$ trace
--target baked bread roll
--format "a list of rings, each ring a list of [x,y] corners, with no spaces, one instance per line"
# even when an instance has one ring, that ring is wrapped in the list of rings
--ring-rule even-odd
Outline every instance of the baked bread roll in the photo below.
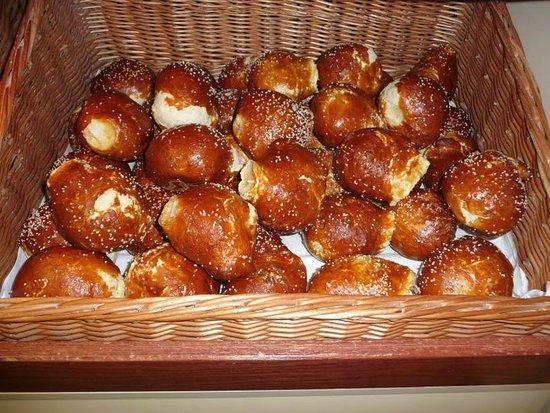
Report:
[[[103,254],[68,246],[55,246],[36,253],[27,259],[19,271],[13,285],[12,292],[12,297],[105,297],[124,297],[124,282],[120,274],[119,268]]]
[[[424,260],[438,248],[454,239],[457,225],[453,215],[445,203],[436,192],[429,190],[421,190],[413,193],[398,203],[393,209],[395,213],[395,228],[391,240],[391,247],[405,257],[416,260]]]
[[[92,80],[90,87],[91,94],[95,94],[101,92],[114,91],[122,93],[126,95],[139,105],[146,106],[150,106],[153,98],[155,77],[154,72],[141,62],[124,58],[120,58],[102,69]]]
[[[140,188],[131,176],[106,162],[102,165],[100,161],[89,161],[83,158],[73,158],[57,164],[47,178],[47,187],[50,197],[50,203],[57,225],[68,241],[77,246],[94,251],[108,252],[124,249],[143,238],[152,222]]]
[[[253,270],[252,255],[257,229],[257,215],[253,206],[244,201],[235,193],[229,189],[220,185],[208,184],[193,187],[180,194],[172,196],[164,207],[159,219],[160,224],[175,250],[192,261],[202,266],[212,276],[221,281],[226,281],[250,274]]]
[[[415,285],[415,274],[407,267],[385,259],[363,255],[355,255],[337,259],[327,263],[316,271],[310,281],[308,289],[309,293],[341,295],[395,296],[400,295],[411,295]]]
[[[382,65],[375,52],[372,48],[356,43],[349,43],[335,46],[321,54],[317,62],[319,81],[319,88],[322,89],[332,84],[347,84],[358,88],[371,97],[376,97],[383,88],[391,81],[391,77],[382,69]]]
[[[293,53],[282,50],[272,50],[262,54],[255,60],[251,66],[248,85],[250,89],[257,89],[272,90],[281,93],[294,100],[299,101],[304,99],[317,91],[317,86],[318,74],[316,65],[313,59],[298,56]]]
[[[146,110],[127,96],[118,92],[111,91],[109,92],[100,92],[89,97],[84,103],[74,123],[74,132],[76,140],[82,145],[103,156],[120,161],[133,161],[143,154],[150,140],[153,136],[154,128],[153,121]]]
[[[80,147],[57,159],[52,166],[51,170],[55,169],[67,160],[73,159],[77,159],[87,163],[93,164],[93,166],[114,168],[125,174],[130,174],[131,170],[129,166],[126,162],[109,159],[99,155],[84,147]]]
[[[240,294],[260,294],[283,293],[306,293],[307,277],[305,266],[300,258],[292,253],[281,241],[279,236],[268,231],[258,226],[258,232],[253,254],[252,259],[254,270],[250,275],[234,279],[227,282],[225,286],[225,293],[229,295]]]
[[[337,149],[334,156],[334,172],[341,185],[346,189],[362,197],[372,198],[394,204],[408,195],[425,173],[429,165],[427,161],[410,142],[396,132],[384,129],[363,129],[352,134],[349,139],[342,143]]]
[[[223,184],[227,183],[230,167],[233,162],[231,149],[226,139],[218,130],[201,125],[194,124],[181,126],[164,131],[155,137],[151,142],[145,153],[145,168],[147,176],[158,185],[169,190],[182,190],[193,184],[211,182]]]
[[[306,146],[311,139],[313,123],[313,116],[308,108],[293,101],[289,98],[277,92],[266,90],[253,90],[243,94],[238,105],[232,127],[233,133],[240,146],[250,158],[258,160],[265,156],[271,144],[279,139],[287,139]]]
[[[379,127],[383,127],[384,123],[375,103],[374,100],[366,95],[360,90],[348,85],[332,85],[325,88],[315,95],[312,100],[310,106],[314,116],[314,132],[318,139],[325,145],[331,147],[336,147],[352,133],[360,129]]]
[[[70,244],[63,236],[60,232],[55,221],[49,204],[47,203],[33,210],[29,215],[25,221],[20,232],[19,239],[19,244],[27,256],[29,256],[47,248],[55,246],[69,246]]]
[[[456,87],[458,75],[456,52],[448,42],[440,45],[430,48],[422,57],[416,65],[412,68],[411,72],[421,76],[430,78],[439,84],[443,89],[449,99],[453,97]]]
[[[258,213],[261,223],[268,228],[285,233],[291,233],[303,229],[313,222],[319,210],[326,188],[326,178],[327,172],[320,158],[308,150],[293,142],[280,140],[273,144],[265,157],[260,161],[250,160],[241,171],[241,181],[238,187],[239,194],[254,205]]]
[[[169,244],[165,243],[136,256],[129,268],[125,279],[127,295],[130,298],[159,297],[171,297],[201,294],[217,294],[218,291],[213,290],[209,281],[210,277],[206,271],[196,264],[176,252]]]
[[[441,247],[423,262],[418,275],[417,284],[421,295],[471,295],[494,296],[511,296],[513,285],[513,268],[511,264],[501,251],[490,242],[477,237],[465,236]]]
[[[405,76],[388,84],[380,94],[378,101],[378,107],[388,126],[405,136],[419,147],[425,147],[433,143],[438,137],[447,115],[448,107],[448,99],[440,85],[430,78],[418,76],[413,73],[409,73]]]
[[[369,201],[360,199],[350,194],[339,194],[324,198],[318,215],[314,222],[304,231],[304,235],[307,247],[311,254],[323,261],[327,261],[350,255],[363,254],[368,255],[377,253],[389,245],[395,225],[394,220],[394,213],[378,206]]]
[[[222,69],[218,78],[218,83],[220,88],[229,89],[247,90],[248,87],[250,68],[252,61],[252,57],[238,57],[228,62]]]
[[[128,247],[127,250],[134,255],[144,252],[164,243],[165,239],[161,233],[157,221],[162,209],[169,199],[174,193],[156,185],[153,181],[148,178],[145,172],[144,162],[140,158],[135,164],[133,172],[136,180],[142,190],[144,199],[147,209],[153,220],[144,238]]]
[[[474,137],[474,131],[468,116],[462,109],[450,107],[444,126],[439,138],[431,145],[426,150],[424,154],[430,165],[424,177],[424,184],[428,187],[438,191],[441,178],[448,168],[456,162],[477,149],[477,144]]]
[[[497,151],[487,151],[482,153],[474,152],[464,159],[457,162],[446,172],[441,181],[441,190],[445,200],[460,223],[465,226],[485,236],[499,236],[511,230],[518,222],[525,211],[527,200],[527,194],[525,185],[530,176],[530,172],[526,165]]]
[[[203,67],[195,63],[182,61],[170,64],[163,69],[157,76],[155,87],[155,94],[152,112],[155,122],[165,128],[171,128],[177,126],[191,124],[199,124],[207,126],[216,127],[218,119],[216,96],[216,82],[210,73]]]
[[[310,149],[312,153],[319,157],[322,162],[324,166],[326,171],[328,171],[326,182],[325,196],[340,194],[346,192],[339,183],[335,176],[333,169],[334,154],[333,150],[323,148],[316,148]]]
[[[232,133],[232,125],[238,103],[241,97],[242,91],[237,89],[220,89],[216,94],[219,118],[217,129],[224,134]]]

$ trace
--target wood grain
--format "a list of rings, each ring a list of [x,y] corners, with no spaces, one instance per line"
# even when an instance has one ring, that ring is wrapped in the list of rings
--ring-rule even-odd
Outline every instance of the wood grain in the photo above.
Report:
[[[36,342],[0,343],[0,391],[94,391],[233,390],[343,388],[537,383],[550,382],[550,339],[526,337],[522,338],[395,340],[327,341],[268,341],[248,342],[244,341],[116,342]]]

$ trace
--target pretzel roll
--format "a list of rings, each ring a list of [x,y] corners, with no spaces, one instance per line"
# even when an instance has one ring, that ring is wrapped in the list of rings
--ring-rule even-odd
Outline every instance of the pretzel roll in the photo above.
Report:
[[[74,159],[82,160],[84,162],[92,164],[99,167],[111,167],[117,169],[123,173],[129,174],[131,171],[129,166],[126,162],[109,159],[99,155],[84,147],[80,147],[69,153],[57,159],[52,166],[51,170],[55,169],[67,160]]]
[[[237,191],[239,180],[239,174],[249,159],[244,152],[240,147],[231,133],[224,136],[225,137],[229,145],[231,153],[232,162],[229,168],[228,181],[227,179],[226,186],[227,186],[235,191]]]
[[[464,158],[470,153],[477,149],[477,144],[474,138],[474,131],[468,116],[464,111],[458,108],[450,107],[448,115],[439,138],[431,145],[426,150],[424,155],[430,163],[427,173],[424,177],[424,181],[427,187],[438,190],[441,178],[447,169],[457,161]]]
[[[465,236],[441,247],[423,262],[418,275],[417,284],[421,295],[471,295],[494,296],[511,296],[513,285],[513,268],[511,264],[501,251],[490,242],[477,237]]]
[[[337,149],[334,156],[334,171],[338,180],[343,187],[359,196],[376,199],[394,204],[408,195],[426,171],[428,167],[428,162],[413,145],[396,132],[384,129],[363,129],[352,134],[350,138],[341,144]]]
[[[253,90],[243,94],[237,108],[232,127],[233,133],[240,146],[251,159],[258,160],[265,156],[271,144],[278,139],[287,139],[306,146],[311,139],[313,118],[308,108],[293,101],[289,98],[277,92],[266,90]]]
[[[448,98],[452,98],[456,88],[458,74],[456,52],[448,42],[444,44],[430,48],[422,57],[416,65],[412,68],[411,72],[431,79],[438,83],[444,90]]]
[[[326,171],[328,171],[327,175],[326,184],[325,196],[327,196],[344,193],[345,191],[339,183],[336,178],[333,171],[334,152],[323,147],[321,148],[315,148],[311,149],[311,152],[318,156],[322,162],[324,166]]]
[[[456,230],[456,222],[452,213],[444,202],[436,192],[430,190],[416,191],[400,202],[394,207],[395,217],[395,230],[391,238],[391,247],[405,257],[416,260],[424,260],[439,247],[453,240]]]
[[[393,212],[384,209],[366,200],[362,200],[348,194],[339,194],[330,196],[324,198],[319,214],[313,223],[304,232],[305,239],[308,249],[314,256],[323,261],[328,261],[345,256],[359,254],[376,254],[384,248],[389,245],[395,225]]]
[[[153,121],[145,109],[127,96],[119,92],[110,91],[108,92],[99,92],[89,97],[84,103],[74,123],[74,131],[75,137],[79,144],[86,147],[103,156],[120,161],[129,161],[137,159],[144,151],[153,135]]]
[[[139,159],[135,164],[134,169],[134,175],[138,184],[142,189],[145,202],[147,206],[149,214],[152,216],[153,220],[144,238],[128,247],[127,250],[134,255],[144,252],[162,244],[165,240],[159,229],[157,221],[162,209],[173,193],[157,185],[146,176],[143,160]]]
[[[155,87],[155,94],[152,112],[155,121],[164,128],[171,128],[177,126],[191,124],[198,124],[215,127],[218,122],[217,104],[215,95],[216,89],[216,82],[210,73],[203,67],[195,63],[182,61],[167,65],[157,76]]]
[[[216,93],[218,107],[219,121],[217,126],[218,130],[224,134],[230,133],[232,130],[232,124],[236,110],[242,91],[237,89],[221,89]]]
[[[158,185],[169,190],[183,190],[190,184],[195,184],[208,182],[227,183],[229,169],[232,163],[232,153],[226,138],[217,130],[201,125],[193,124],[181,126],[164,131],[155,137],[151,142],[145,153],[145,166],[147,176]]]
[[[446,172],[441,181],[441,190],[445,200],[460,223],[465,226],[485,236],[499,236],[511,230],[517,223],[524,213],[527,201],[527,196],[525,184],[530,175],[530,171],[523,163],[495,151],[487,151],[483,153],[475,152],[464,159],[457,162]]]
[[[27,256],[29,256],[47,248],[55,246],[69,246],[70,244],[63,236],[60,232],[54,220],[53,214],[50,205],[47,203],[33,210],[26,219],[22,227],[19,237],[19,244]]]
[[[299,101],[311,95],[317,91],[318,71],[314,60],[309,58],[300,57],[290,52],[282,50],[274,50],[261,54],[251,66],[248,85],[250,89],[257,89],[272,90],[281,93],[294,100]]]
[[[102,69],[92,80],[90,87],[91,95],[99,92],[116,91],[126,95],[139,105],[148,106],[152,103],[154,88],[155,76],[153,71],[145,65],[138,61],[122,58],[120,58]]]
[[[254,267],[254,271],[250,275],[234,279],[227,282],[225,288],[225,293],[229,295],[238,294],[260,294],[283,293],[306,293],[307,277],[305,266],[300,258],[292,253],[281,241],[279,236],[259,227],[252,260]]]
[[[257,229],[257,215],[253,206],[244,201],[235,193],[229,189],[220,185],[206,184],[193,187],[180,194],[173,196],[164,207],[159,219],[159,223],[175,249],[189,259],[205,268],[211,276],[221,281],[226,281],[250,274],[253,270],[253,265],[251,260]]]
[[[206,271],[196,264],[176,252],[169,244],[165,243],[136,256],[129,268],[125,279],[128,298],[161,297],[170,297],[200,294],[216,294],[209,281],[210,277]]]
[[[348,85],[331,85],[317,93],[313,98],[310,106],[314,116],[314,132],[318,139],[325,145],[330,147],[334,147],[338,145],[348,137],[351,133],[364,128],[383,127],[384,123],[373,99],[370,98],[361,91]]]
[[[50,203],[56,223],[67,240],[73,244],[89,250],[108,252],[124,249],[143,238],[152,220],[143,197],[141,189],[130,175],[109,164],[94,163],[82,158],[72,158],[64,161],[54,168],[47,179],[47,186],[50,197]]]
[[[248,90],[248,85],[250,69],[250,65],[252,62],[252,58],[248,57],[238,57],[227,63],[222,69],[218,78],[218,83],[221,88],[228,89]]]
[[[124,282],[120,274],[118,267],[103,254],[84,250],[69,246],[55,246],[38,252],[27,259],[19,271],[13,285],[12,292],[12,297],[92,297],[124,297]]]
[[[340,83],[357,87],[370,97],[376,97],[383,88],[391,81],[391,77],[382,69],[382,65],[375,52],[372,48],[356,43],[349,43],[335,46],[321,54],[317,62],[319,81],[319,88],[322,89],[332,84]]]
[[[412,73],[392,82],[383,89],[378,99],[378,107],[388,126],[394,129],[405,136],[419,147],[426,147],[437,139],[445,121],[448,109],[448,100],[441,86],[430,78],[419,76]]]
[[[326,178],[327,172],[321,160],[315,154],[291,141],[281,140],[274,143],[265,157],[260,161],[249,161],[241,171],[241,181],[238,188],[240,195],[255,206],[262,224],[268,228],[285,233],[291,233],[303,229],[314,220],[319,210],[326,187]]]
[[[337,259],[327,263],[316,271],[310,281],[308,289],[309,293],[340,295],[396,296],[401,295],[411,295],[415,284],[415,274],[407,267],[385,259],[363,255],[354,255]]]

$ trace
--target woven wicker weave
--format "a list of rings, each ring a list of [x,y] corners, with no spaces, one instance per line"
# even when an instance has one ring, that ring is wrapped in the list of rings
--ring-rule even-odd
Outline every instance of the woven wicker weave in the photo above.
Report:
[[[0,275],[6,275],[15,260],[18,234],[22,221],[42,196],[43,178],[52,162],[65,148],[68,113],[86,96],[88,81],[102,65],[118,56],[140,59],[156,70],[175,59],[192,59],[215,71],[230,58],[278,46],[314,57],[326,48],[343,41],[362,41],[376,49],[388,71],[396,75],[407,69],[431,43],[448,40],[459,50],[458,102],[469,108],[483,148],[498,148],[529,163],[537,175],[529,187],[529,210],[514,232],[521,262],[532,287],[540,287],[550,279],[549,231],[550,156],[549,131],[540,96],[507,11],[503,3],[383,1],[362,2],[332,1],[218,1],[191,2],[175,1],[62,1],[30,0],[0,85],[0,244]],[[365,298],[300,295],[218,297],[204,296],[164,299],[122,300],[62,299],[0,299],[0,338],[20,340],[53,339],[93,339],[97,340],[202,338],[206,339],[459,337],[550,335],[550,301],[546,298],[526,300],[508,298],[430,297]]]

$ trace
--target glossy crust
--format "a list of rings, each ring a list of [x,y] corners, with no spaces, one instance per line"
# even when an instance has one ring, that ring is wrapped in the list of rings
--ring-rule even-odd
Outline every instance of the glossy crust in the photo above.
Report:
[[[233,133],[240,146],[250,158],[258,160],[265,156],[271,144],[279,139],[288,139],[306,147],[312,138],[313,116],[308,108],[293,101],[289,98],[277,92],[266,90],[254,90],[244,93],[237,107],[232,127]]]
[[[149,214],[152,216],[153,220],[144,238],[128,247],[127,250],[132,254],[141,253],[160,245],[166,240],[160,231],[157,221],[164,206],[169,199],[174,193],[156,185],[153,181],[149,179],[145,173],[144,161],[140,159],[135,164],[133,172],[137,182],[143,192],[144,199],[148,209]]]
[[[306,292],[307,282],[307,277],[305,265],[300,258],[292,253],[281,241],[279,236],[259,227],[252,260],[254,265],[254,272],[248,276],[237,278],[226,283],[225,289],[225,293],[229,295],[238,294],[260,294],[283,293],[302,293]]]
[[[12,297],[61,297],[65,296],[72,297],[124,297],[124,282],[120,274],[118,267],[103,254],[84,250],[78,248],[66,246],[55,246],[39,252],[31,256],[22,266],[13,284]]]
[[[69,246],[70,244],[63,236],[60,232],[54,220],[53,214],[49,204],[47,203],[33,210],[29,215],[22,226],[19,238],[19,244],[28,257],[29,256],[50,247],[57,246]]]
[[[153,71],[141,62],[135,60],[120,58],[102,69],[92,80],[90,86],[90,90],[91,94],[109,91],[116,91],[124,94],[140,105],[147,106],[151,106],[154,89],[155,76]]]
[[[378,99],[378,107],[388,126],[394,129],[405,136],[419,147],[426,147],[437,139],[445,121],[448,109],[448,100],[441,86],[430,78],[418,76],[411,73],[398,80],[394,81],[384,88]]]
[[[513,268],[511,264],[500,250],[490,242],[477,237],[466,236],[447,244],[440,248],[424,261],[420,269],[417,281],[417,285],[421,295],[470,295],[493,296],[511,296],[513,287]]]
[[[338,180],[343,187],[359,196],[376,199],[394,204],[407,196],[427,170],[429,164],[413,145],[396,132],[384,129],[364,129],[356,132],[338,147],[334,156],[334,171]]]
[[[303,229],[313,222],[320,208],[321,202],[325,192],[327,171],[321,159],[310,151],[290,141],[281,140],[274,143],[265,157],[260,161],[249,161],[241,172],[241,181],[238,188],[240,195],[255,206],[262,224],[268,228],[285,233],[291,233]]]
[[[309,284],[308,293],[343,295],[395,296],[400,295],[410,295],[415,283],[415,275],[409,268],[385,259],[363,255],[354,255],[329,262],[315,272]]]
[[[156,122],[164,128],[168,128],[195,123],[213,127],[217,126],[218,118],[216,95],[217,86],[213,77],[206,69],[199,65],[191,62],[182,61],[167,65],[157,76],[155,87],[155,95],[152,112]]]
[[[437,82],[443,89],[449,98],[453,97],[456,87],[458,76],[457,61],[456,52],[448,42],[444,44],[430,48],[413,68],[411,71],[417,75],[427,77]]]
[[[355,43],[348,43],[335,46],[321,54],[317,62],[320,89],[336,83],[347,84],[357,87],[371,97],[376,97],[383,88],[391,81],[391,77],[382,69],[381,63],[373,49],[363,45]]]
[[[446,172],[441,181],[441,190],[445,200],[460,223],[469,228],[485,236],[499,236],[511,230],[521,218],[526,208],[527,196],[525,184],[530,175],[530,171],[524,164],[497,151],[487,151],[483,153],[475,152],[464,159],[457,162]]]
[[[321,161],[328,172],[326,181],[326,185],[325,196],[340,194],[346,192],[339,183],[336,178],[333,169],[334,151],[330,149],[326,149],[324,146],[320,148],[316,148],[310,149]]]
[[[431,145],[426,150],[424,155],[430,163],[427,173],[424,177],[424,181],[427,187],[438,190],[441,178],[448,168],[455,163],[477,149],[477,144],[474,137],[474,131],[468,115],[462,109],[450,107],[448,115],[439,138]]]
[[[146,110],[127,96],[119,92],[110,91],[108,92],[99,92],[89,97],[85,102],[74,123],[74,134],[78,143],[101,155],[115,160],[124,161],[134,160],[143,154],[154,132],[154,123]]]
[[[219,120],[217,127],[220,132],[227,134],[232,132],[232,125],[238,103],[242,94],[242,91],[237,89],[220,89],[216,95],[218,108]]]
[[[299,101],[308,97],[317,91],[317,86],[318,74],[316,65],[313,59],[301,57],[287,51],[281,50],[273,50],[264,53],[257,58],[251,66],[248,85],[250,89],[257,89],[272,90],[281,93],[294,100]]]
[[[313,223],[304,232],[306,244],[311,254],[323,261],[327,261],[350,255],[363,254],[368,255],[377,253],[389,245],[395,225],[393,212],[382,208],[366,200],[361,199],[349,194],[339,194],[324,198],[319,214]]]
[[[454,239],[457,225],[454,216],[445,203],[436,192],[429,190],[421,190],[413,193],[398,203],[393,209],[395,213],[395,230],[391,239],[391,247],[405,257],[417,260],[424,260],[438,248]]]
[[[72,244],[91,250],[105,252],[121,250],[142,239],[152,221],[141,190],[132,176],[109,164],[94,163],[81,158],[72,158],[56,164],[46,181],[50,197],[50,203],[56,222],[62,233]]]
[[[226,89],[248,90],[248,82],[250,70],[250,65],[252,62],[252,58],[248,57],[238,57],[227,63],[222,69],[218,78],[219,87]]]
[[[158,185],[169,190],[183,190],[190,184],[211,182],[223,184],[227,182],[229,170],[232,162],[232,154],[228,143],[224,136],[218,131],[203,125],[194,124],[176,127],[162,132],[152,140],[145,154],[145,166],[147,176]]]
[[[311,101],[310,106],[314,116],[314,132],[318,139],[325,145],[331,147],[335,147],[345,140],[350,134],[360,129],[367,128],[380,127],[384,126],[384,122],[373,99],[368,97],[360,90],[348,85],[332,85],[325,88],[315,95]]]
[[[234,192],[223,186],[211,184],[207,184],[193,187],[180,194],[171,197],[163,210],[159,219],[159,223],[175,249],[189,259],[205,268],[210,275],[221,281],[225,281],[250,274],[253,270],[252,255],[257,229],[257,215],[253,206],[244,201]]]
[[[217,294],[218,291],[213,290],[209,281],[210,275],[198,265],[190,261],[182,255],[178,254],[169,244],[165,243],[136,256],[129,268],[125,279],[127,295],[130,298],[159,297],[170,297],[200,294]]]
[[[129,174],[131,171],[129,166],[127,162],[109,159],[99,155],[85,147],[80,147],[69,153],[57,159],[52,166],[50,171],[56,168],[60,165],[67,160],[73,159],[77,159],[95,166],[102,167],[110,167],[115,168],[124,173]]]

